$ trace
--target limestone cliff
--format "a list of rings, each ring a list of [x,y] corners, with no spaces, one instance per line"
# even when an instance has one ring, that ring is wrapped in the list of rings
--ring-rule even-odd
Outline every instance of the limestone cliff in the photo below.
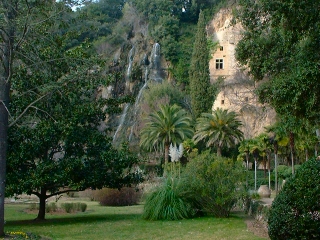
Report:
[[[251,138],[265,131],[265,127],[275,122],[275,111],[268,106],[258,103],[257,97],[254,92],[256,87],[255,83],[245,72],[241,70],[236,61],[235,56],[235,50],[237,42],[240,40],[242,28],[239,24],[233,25],[230,24],[233,16],[231,9],[221,9],[208,24],[207,29],[208,37],[212,39],[214,42],[218,42],[218,46],[216,50],[212,55],[209,66],[210,70],[211,82],[215,82],[219,78],[223,79],[223,85],[213,105],[213,109],[219,108],[228,109],[235,111],[239,114],[239,118],[243,124],[242,130],[244,133],[245,138]]]

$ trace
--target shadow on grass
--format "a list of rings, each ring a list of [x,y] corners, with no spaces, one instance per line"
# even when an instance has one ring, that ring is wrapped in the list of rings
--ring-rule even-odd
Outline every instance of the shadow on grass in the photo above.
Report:
[[[22,220],[10,221],[6,221],[6,226],[22,226],[35,225],[40,226],[53,225],[64,225],[68,224],[68,225],[72,224],[87,223],[108,222],[116,222],[120,221],[133,220],[142,219],[140,214],[126,214],[117,213],[113,214],[95,214],[76,216],[78,215],[71,215],[67,217],[64,216],[62,217],[49,218],[45,220]]]

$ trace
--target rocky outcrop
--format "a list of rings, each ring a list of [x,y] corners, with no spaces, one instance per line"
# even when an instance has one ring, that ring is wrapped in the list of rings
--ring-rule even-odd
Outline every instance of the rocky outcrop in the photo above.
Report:
[[[241,37],[242,28],[240,24],[231,25],[232,18],[233,18],[231,9],[221,9],[207,26],[207,30],[208,36],[213,42],[217,43],[217,49],[212,55],[209,66],[210,72],[211,82],[215,82],[219,79],[223,79],[223,85],[213,105],[213,109],[220,108],[233,110],[239,114],[239,118],[243,124],[242,130],[244,133],[245,138],[251,138],[265,131],[265,127],[270,125],[275,122],[275,111],[268,106],[260,104],[255,93],[256,84],[245,72],[241,70],[235,58],[235,52],[236,46]]]

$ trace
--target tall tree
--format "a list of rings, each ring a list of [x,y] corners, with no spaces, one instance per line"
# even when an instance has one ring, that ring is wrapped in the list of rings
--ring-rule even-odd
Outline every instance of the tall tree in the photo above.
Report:
[[[246,162],[246,169],[249,170],[249,165],[250,149],[250,145],[251,139],[244,139],[244,140],[240,142],[240,144],[238,148],[239,154],[238,158],[241,159],[242,159],[244,155],[245,156]]]
[[[66,158],[70,160],[74,158],[75,162],[84,165],[98,150],[93,139],[101,139],[106,143],[107,139],[103,133],[97,131],[97,122],[103,119],[106,114],[96,108],[103,105],[101,101],[94,102],[94,92],[97,76],[94,66],[98,67],[97,61],[93,59],[87,60],[87,43],[73,49],[66,49],[67,40],[59,34],[65,32],[66,36],[71,35],[66,31],[60,31],[59,27],[68,26],[66,21],[60,21],[65,17],[64,13],[71,12],[70,6],[76,3],[80,4],[86,1],[39,1],[3,0],[0,4],[0,58],[1,62],[0,69],[0,236],[4,236],[4,210],[5,182],[9,183],[8,193],[20,193],[24,191],[31,193],[31,187],[35,190],[39,189],[41,180],[37,184],[29,180],[29,189],[24,186],[20,188],[17,182],[25,181],[21,177],[34,177],[28,168],[29,175],[23,176],[23,172],[27,167],[52,166],[60,163],[60,159]],[[63,186],[74,187],[71,189],[83,189],[89,183],[98,187],[101,182],[85,179],[82,172],[83,185],[79,184],[80,177],[72,178],[68,181],[61,180]],[[93,137],[87,140],[92,142],[86,143],[80,139],[78,144],[69,139],[77,131],[77,127],[84,128],[87,126]],[[105,147],[94,159],[104,161],[115,150]],[[119,100],[111,99],[107,104],[108,111],[116,110]],[[49,191],[60,186],[52,184],[51,188],[40,189],[42,197],[45,190]],[[11,181],[6,181],[6,170],[8,166]],[[117,173],[106,172],[112,176],[122,176]],[[13,157],[15,153],[20,151],[21,155],[17,158]],[[10,136],[10,143],[8,153],[8,128]],[[51,160],[50,164],[43,164],[42,160]],[[28,144],[32,145],[33,152],[28,151]],[[62,123],[64,118],[69,119],[69,122]],[[10,163],[7,167],[7,156],[10,158]],[[63,170],[68,173],[67,169],[60,168],[63,176]],[[14,99],[10,104],[10,96]],[[16,141],[22,140],[18,146]],[[40,175],[46,179],[51,177]],[[117,156],[109,159],[116,160]],[[48,146],[51,138],[51,147]],[[62,93],[68,93],[65,97]],[[123,159],[129,158],[123,155]],[[76,154],[75,148],[79,150]]]
[[[12,88],[11,115],[20,116],[23,111],[23,117],[18,117],[9,130],[9,142],[7,166],[7,179],[6,194],[11,195],[24,193],[36,195],[39,199],[39,210],[37,219],[45,219],[45,201],[49,197],[71,191],[83,190],[87,188],[100,188],[104,186],[119,188],[132,183],[139,179],[130,170],[137,162],[136,158],[127,153],[126,149],[117,151],[111,145],[111,139],[107,137],[106,132],[98,129],[104,120],[106,113],[112,113],[117,104],[113,103],[114,99],[106,100],[94,98],[97,86],[104,83],[106,78],[101,78],[98,70],[93,67],[100,62],[96,59],[86,59],[86,54],[80,50],[87,50],[87,44],[65,52],[50,40],[51,46],[43,46],[45,41],[42,41],[42,47],[38,49],[39,56],[49,55],[56,60],[54,64],[41,64],[44,72],[31,66],[25,68],[21,66],[12,77]],[[53,69],[62,77],[57,78]],[[42,96],[41,101],[37,101],[38,96]],[[105,105],[107,112],[103,111]]]
[[[141,134],[141,138],[140,145],[145,148],[151,150],[154,148],[163,149],[165,158],[165,164],[169,163],[168,162],[169,156],[169,147],[171,143],[177,145],[181,143],[188,138],[191,138],[193,134],[193,129],[191,125],[192,121],[190,117],[187,114],[187,112],[176,105],[162,105],[159,111],[150,114],[146,126],[142,129]]]
[[[201,117],[197,119],[195,136],[193,138],[196,143],[202,140],[206,140],[206,146],[208,147],[213,146],[217,148],[217,155],[221,157],[222,148],[234,146],[236,142],[243,139],[243,132],[239,129],[242,124],[237,118],[237,114],[232,111],[225,110],[218,108],[212,113],[202,113]]]
[[[18,34],[19,30],[17,27],[17,16],[19,15],[18,6],[21,2],[18,0],[3,0],[0,4],[0,16],[1,14],[0,23],[0,58],[1,62],[0,69],[0,237],[4,236],[4,202],[5,192],[6,170],[7,146],[8,123],[10,94],[10,87],[15,53],[21,42],[17,39],[22,39],[27,29],[26,28]]]
[[[307,0],[308,1],[288,0],[279,1],[269,0],[240,0],[240,7],[241,6],[238,18],[244,28],[243,38],[238,44],[236,50],[236,58],[242,65],[248,68],[252,76],[257,80],[266,79],[264,83],[260,85],[258,93],[261,101],[269,104],[274,107],[277,113],[286,118],[290,118],[303,119],[317,123],[320,116],[319,110],[320,104],[320,84],[319,80],[320,76],[319,66],[320,60],[320,54],[318,50],[320,47],[320,20],[319,1]]]
[[[210,112],[214,100],[213,97],[213,92],[212,88],[210,84],[209,61],[209,53],[207,45],[206,24],[203,12],[201,10],[199,17],[197,28],[197,31],[194,44],[189,75],[190,75],[190,88],[191,102],[193,113],[195,118],[200,117],[201,113]]]

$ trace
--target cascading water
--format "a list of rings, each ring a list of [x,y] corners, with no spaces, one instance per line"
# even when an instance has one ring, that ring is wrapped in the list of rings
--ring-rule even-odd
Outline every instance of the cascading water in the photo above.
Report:
[[[130,79],[132,71],[133,62],[134,58],[135,49],[134,45],[129,52],[128,57],[128,66],[127,71],[125,77],[125,88],[126,86],[125,92],[130,91],[129,88]],[[129,107],[130,103],[126,103],[117,128],[115,133],[113,137],[113,141],[114,143],[125,122]]]
[[[149,71],[147,65],[145,68],[145,82],[141,89],[140,89],[135,102],[134,109],[133,120],[133,124],[131,128],[129,138],[129,143],[132,139],[132,138],[135,126],[136,126],[137,115],[138,113],[140,100],[144,89],[147,87],[148,79],[148,73]]]
[[[126,91],[128,91],[130,87],[129,88],[130,81],[132,70],[133,63],[135,51],[135,47],[133,46],[129,52],[128,57],[128,66],[127,71],[125,77],[126,82],[125,83]]]
[[[144,78],[144,83],[140,89],[137,95],[134,106],[128,103],[124,106],[123,112],[120,118],[119,124],[115,133],[113,137],[114,144],[121,132],[125,130],[127,132],[128,129],[124,129],[125,122],[128,127],[130,126],[130,133],[128,139],[130,142],[132,139],[134,134],[134,130],[136,126],[138,113],[140,108],[140,103],[144,89],[146,88],[149,81],[152,80],[158,82],[162,82],[162,78],[160,72],[161,72],[160,55],[160,46],[157,42],[153,46],[150,57],[150,63],[146,54],[141,62],[145,69]],[[128,55],[128,66],[126,74],[126,91],[128,92],[132,69],[135,51],[133,46]]]
[[[130,130],[129,141],[131,141],[133,136],[134,130],[136,126],[137,120],[137,116],[140,108],[139,106],[141,98],[143,91],[147,86],[148,82],[151,80],[161,83],[163,79],[162,78],[160,73],[161,69],[160,58],[160,45],[156,42],[153,46],[152,51],[150,56],[150,60],[151,62],[149,67],[149,62],[146,56],[145,57],[143,61],[145,65],[145,82],[144,84],[137,95],[134,107],[133,117],[133,121],[132,126]],[[150,75],[149,73],[150,70]]]
[[[126,116],[128,111],[129,105],[129,103],[126,103],[122,114],[117,128],[115,133],[113,137],[113,142],[115,141],[118,134],[122,128],[125,121]]]
[[[158,43],[155,43],[153,46],[153,47],[150,58],[151,63],[150,66],[150,74],[149,78],[157,82],[162,82],[162,78],[160,72],[161,71],[160,46]]]

